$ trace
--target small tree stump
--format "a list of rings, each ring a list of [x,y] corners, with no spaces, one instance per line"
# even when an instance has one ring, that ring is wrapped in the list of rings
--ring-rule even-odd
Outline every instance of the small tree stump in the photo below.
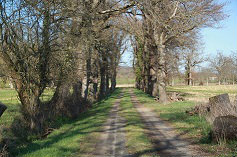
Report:
[[[221,116],[216,118],[213,123],[213,134],[214,140],[218,142],[220,140],[230,140],[237,139],[237,117],[229,115],[230,116]]]
[[[216,118],[222,116],[227,116],[231,115],[233,116],[237,116],[236,110],[234,105],[230,103],[230,100],[228,94],[224,94],[216,96],[209,98],[208,110],[209,108],[207,115],[207,120],[211,123],[213,123],[215,119]]]
[[[7,108],[4,104],[0,103],[0,118],[4,112]]]

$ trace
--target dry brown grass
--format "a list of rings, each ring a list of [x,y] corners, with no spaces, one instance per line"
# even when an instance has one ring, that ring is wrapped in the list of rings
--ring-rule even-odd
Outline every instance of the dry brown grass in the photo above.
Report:
[[[228,93],[232,102],[234,101],[235,97],[237,94],[237,85],[214,85],[212,86],[180,86],[168,87],[169,92],[170,91],[174,91],[183,94],[187,101],[188,100],[198,102],[208,102],[209,98],[220,94]]]

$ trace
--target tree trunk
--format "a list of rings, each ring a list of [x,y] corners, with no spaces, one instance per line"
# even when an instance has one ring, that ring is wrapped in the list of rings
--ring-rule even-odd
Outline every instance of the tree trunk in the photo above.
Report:
[[[82,96],[85,100],[87,97],[88,92],[88,88],[87,81],[88,83],[87,76],[83,76],[85,77],[82,79]]]
[[[100,97],[99,95],[100,99],[104,97],[106,93],[106,87],[105,80],[106,82],[105,77],[105,76],[103,72],[103,69],[101,73],[100,87],[100,95],[99,93]]]
[[[104,63],[102,63],[102,65],[100,69],[100,92],[99,90],[100,94],[99,92],[99,98],[102,99],[106,94],[106,83],[105,68]]]
[[[187,76],[188,82],[188,86],[192,86],[192,71],[191,62],[192,61],[188,60],[187,67]]]
[[[235,79],[234,75],[232,79],[233,81],[233,85],[235,85]]]
[[[156,71],[156,67],[154,67],[152,68],[150,74],[151,72],[150,76],[151,74],[151,87],[152,85],[151,90],[151,94],[153,97],[157,97],[158,95],[158,91],[157,80]]]
[[[145,60],[144,65],[144,92],[148,94],[149,94],[149,75],[150,73],[149,68],[149,64],[148,66],[149,61],[147,59],[147,54],[145,51],[143,54],[144,62]]]
[[[142,58],[144,66],[144,92],[151,95],[152,93],[152,84],[151,80],[152,78],[150,72],[151,74],[151,57],[152,51],[156,52],[156,47],[154,46],[155,44],[153,43],[154,39],[152,37],[153,33],[152,24],[148,19],[147,23],[144,23],[143,27],[144,31],[144,49]],[[144,19],[145,20],[146,20],[145,16]]]
[[[159,40],[160,44],[158,49],[159,51],[158,59],[157,76],[158,90],[159,100],[161,103],[166,104],[168,103],[168,99],[166,91],[166,86],[165,82],[166,77],[165,70],[165,45],[163,45],[164,38],[164,34],[162,33],[160,37],[160,42]]]
[[[72,93],[74,103],[76,103],[81,102],[82,98],[81,94],[82,96],[81,92],[82,94],[82,83],[83,82],[79,81],[73,85],[73,95]],[[70,90],[66,91],[69,92],[69,91]]]
[[[44,128],[43,127],[43,123],[44,119],[42,111],[41,104],[39,97],[40,96],[36,93],[27,92],[27,90],[23,91],[20,91],[18,92],[19,96],[22,106],[22,111],[24,118],[27,122],[28,123],[31,130],[36,132],[38,133],[42,133]]]
[[[157,78],[154,78],[153,76],[152,83],[153,81],[152,92],[152,96],[154,97],[158,96],[158,89],[157,82]]]
[[[188,85],[191,86],[192,86],[192,73],[190,71],[189,76],[188,82],[189,81]]]
[[[140,90],[142,89],[141,86],[141,82],[140,78],[136,77],[136,88]]]
[[[97,91],[98,93],[98,76],[96,76],[95,78],[94,76],[93,83],[93,96],[95,102],[98,98]]]
[[[88,58],[86,62],[86,70],[87,68],[86,73],[86,78],[85,82],[86,82],[84,93],[84,100],[87,101],[89,92],[90,81],[91,71],[91,55],[89,51],[88,54]]]
[[[57,115],[62,116],[64,113],[65,115],[65,100],[69,95],[70,94],[69,85],[65,83],[61,82],[59,82],[57,86],[54,94],[51,100],[50,99],[49,107],[52,107],[48,110],[52,110],[50,117],[51,115],[54,116],[59,116]],[[75,89],[75,86],[74,87]]]
[[[116,69],[117,68],[113,69],[113,73],[111,79],[111,91],[114,91],[116,87],[116,78],[117,74]]]
[[[106,74],[106,94],[109,94],[110,90],[109,85],[110,80],[109,82],[109,74],[108,69],[107,67]]]

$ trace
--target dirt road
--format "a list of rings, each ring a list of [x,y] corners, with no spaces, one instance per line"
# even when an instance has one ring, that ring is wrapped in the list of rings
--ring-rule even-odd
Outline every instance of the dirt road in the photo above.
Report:
[[[146,133],[153,145],[154,151],[161,157],[182,157],[203,156],[207,155],[201,154],[194,149],[193,145],[179,137],[172,127],[158,117],[156,113],[140,104],[140,103],[134,93],[130,89],[130,94],[132,102],[137,111],[140,115],[143,122],[144,122],[145,126]],[[126,143],[124,127],[126,126],[126,122],[123,117],[119,116],[120,107],[120,103],[122,96],[120,96],[116,101],[111,111],[108,119],[101,133],[101,137],[96,146],[95,150],[93,154],[94,157],[131,157],[135,155],[127,155],[126,148]],[[135,156],[139,156],[138,154]]]
[[[132,102],[139,113],[145,125],[147,132],[147,134],[152,141],[154,149],[155,149],[160,156],[161,157],[182,157],[203,156],[207,156],[203,154],[199,154],[199,152],[195,151],[194,146],[192,145],[188,142],[180,138],[179,136],[170,125],[168,125],[162,120],[157,116],[157,114],[152,111],[152,110],[141,105],[134,93],[130,92]]]
[[[121,97],[123,96],[120,96],[116,101],[110,113],[109,118],[105,124],[104,128],[101,134],[101,138],[99,142],[97,143],[96,148],[94,154],[94,156],[99,157],[122,157],[126,156],[125,141],[125,135],[124,126],[126,125],[125,121],[119,114],[120,106],[119,108]]]

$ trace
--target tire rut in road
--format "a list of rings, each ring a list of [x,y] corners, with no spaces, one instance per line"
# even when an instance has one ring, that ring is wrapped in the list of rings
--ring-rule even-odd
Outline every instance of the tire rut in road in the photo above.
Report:
[[[120,95],[114,104],[111,111],[110,112],[109,117],[107,121],[104,126],[104,128],[101,133],[101,138],[99,142],[96,145],[95,151],[93,156],[96,157],[122,157],[126,156],[125,143],[125,133],[124,128],[126,124],[125,120],[119,115],[120,107],[120,103],[122,96],[123,95]]]
[[[191,145],[189,142],[185,141],[178,136],[180,135],[175,134],[173,129],[169,126],[162,120],[158,117],[156,113],[155,113],[151,110],[141,105],[136,96],[131,90],[130,93],[132,102],[140,115],[143,122],[144,122],[146,131],[154,146],[154,151],[156,151],[160,156],[161,157],[185,157],[204,156],[193,150]]]

